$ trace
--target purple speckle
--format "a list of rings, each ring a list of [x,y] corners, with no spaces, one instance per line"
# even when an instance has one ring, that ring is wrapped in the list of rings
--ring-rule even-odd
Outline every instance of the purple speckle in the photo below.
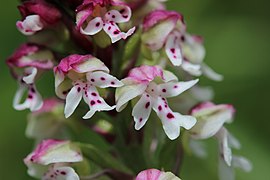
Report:
[[[95,82],[95,79],[91,79],[91,82]]]
[[[33,95],[29,94],[28,97],[30,99],[34,98],[33,97]]]
[[[99,100],[97,100],[97,103],[101,104],[102,102]]]
[[[113,85],[115,85],[115,82],[113,81],[110,83]]]
[[[162,92],[165,93],[166,91],[166,89],[162,89]]]
[[[175,49],[173,48],[171,48],[170,51],[174,54],[175,53]]]
[[[145,107],[147,110],[150,105],[150,102],[147,102],[145,105]]]
[[[103,77],[99,78],[103,81],[107,80]]]
[[[98,22],[97,24],[96,22],[96,27],[99,27],[100,26],[100,22]]]
[[[178,88],[177,84],[176,86],[175,84],[174,88]]]
[[[175,116],[171,113],[168,113],[167,116],[168,119],[173,119],[174,117]]]
[[[59,172],[63,175],[66,175],[66,172],[64,171]]]
[[[78,87],[77,90],[77,92],[80,92],[81,91],[81,87]]]
[[[94,92],[92,92],[91,94],[92,96],[96,96],[98,95]]]
[[[95,105],[95,101],[93,100],[91,100],[90,103],[91,106]]]
[[[160,104],[158,107],[159,112],[160,111],[162,110],[162,106]]]
[[[142,122],[143,118],[140,118],[139,121]]]
[[[115,15],[112,15],[112,18],[115,18]]]

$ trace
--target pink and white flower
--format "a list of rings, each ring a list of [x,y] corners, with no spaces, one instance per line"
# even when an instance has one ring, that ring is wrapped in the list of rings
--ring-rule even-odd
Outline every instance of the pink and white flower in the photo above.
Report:
[[[164,131],[171,140],[175,139],[179,136],[180,132],[180,127],[184,127],[186,129],[190,129],[195,125],[196,121],[195,117],[181,115],[180,113],[174,112],[169,108],[166,98],[177,96],[188,89],[195,85],[199,80],[193,80],[185,82],[179,82],[176,76],[171,73],[160,68],[156,66],[148,66],[144,65],[133,69],[130,71],[128,77],[122,80],[124,86],[116,89],[116,109],[119,113],[123,109],[124,109],[128,102],[138,96],[142,96],[141,97],[133,109],[132,114],[134,118],[135,124],[135,129],[138,130],[142,128],[145,124],[149,117],[152,109],[155,111],[162,122]]]
[[[54,57],[52,52],[40,46],[33,44],[23,44],[18,48],[12,56],[7,59],[7,63],[11,70],[11,72],[18,81],[19,87],[15,95],[13,102],[13,107],[17,110],[23,110],[28,108],[32,111],[36,111],[42,107],[42,99],[35,86],[35,82],[39,74],[45,70],[49,70],[53,68],[53,63]],[[21,103],[25,91],[28,91],[28,95],[25,101]]]
[[[183,16],[177,12],[171,11],[161,10],[157,10],[150,13],[145,17],[143,25],[143,31],[142,40],[145,45],[152,51],[156,51],[164,49],[168,59],[169,59],[174,66],[181,66],[182,69],[190,74],[195,76],[199,76],[202,74],[206,75],[209,78],[218,81],[222,80],[223,77],[215,72],[203,62],[205,55],[205,49],[203,45],[203,40],[200,36],[192,35],[186,32],[186,27]]]
[[[58,66],[54,67],[55,79],[55,89],[57,96],[63,99],[66,99],[66,101],[64,113],[66,118],[72,115],[76,108],[79,104],[82,98],[88,104],[90,109],[87,113],[83,118],[88,119],[92,117],[96,111],[110,111],[116,107],[108,105],[105,101],[99,94],[96,87],[100,88],[115,87],[119,87],[123,85],[119,80],[113,76],[109,75],[109,69],[105,65],[105,64],[98,59],[90,55],[71,55],[63,59],[62,59]]]
[[[73,164],[79,162],[83,160],[82,154],[79,148],[74,144],[69,141],[65,141],[55,140],[50,139],[48,140],[44,140],[39,144],[37,145],[36,149],[25,158],[24,162],[28,168],[28,174],[33,177],[42,179],[43,180],[79,180],[79,176],[72,167]]]
[[[31,0],[29,1],[25,1],[21,4],[23,5],[18,6],[20,12],[22,16],[22,20],[21,21],[17,21],[16,25],[19,31],[25,35],[32,35],[39,31],[40,31],[45,28],[51,26],[55,24],[60,21],[61,15],[61,14],[57,8],[56,8],[52,5],[48,3],[43,0]]]
[[[84,0],[83,4],[77,8],[77,14],[76,19],[77,26],[81,33],[87,35],[95,35],[103,29],[106,34],[108,34],[111,39],[112,43],[114,43],[121,39],[125,39],[129,36],[134,33],[135,27],[131,28],[125,33],[120,30],[117,24],[120,23],[125,23],[129,21],[131,17],[131,9],[124,3],[119,0]]]
[[[142,171],[137,175],[136,180],[180,180],[180,178],[179,178],[172,173],[171,172],[167,172],[161,171],[157,169],[149,169]]]
[[[231,145],[234,145],[234,147],[238,147],[239,145],[238,141],[231,135],[229,133],[223,126],[226,123],[231,123],[233,119],[235,111],[234,107],[232,105],[226,104],[216,105],[210,102],[206,102],[198,105],[191,110],[191,115],[195,117],[196,117],[197,121],[196,125],[188,132],[190,133],[192,138],[197,139],[206,139],[215,136],[219,142],[220,152],[221,155],[225,161],[230,167],[231,164],[232,154],[231,149]]]

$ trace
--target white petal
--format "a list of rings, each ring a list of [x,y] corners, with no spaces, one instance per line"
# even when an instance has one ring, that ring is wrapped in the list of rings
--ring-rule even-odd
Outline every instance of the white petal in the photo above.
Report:
[[[203,102],[209,101],[213,99],[214,95],[214,92],[212,87],[203,87],[196,85],[198,86],[195,86],[190,90],[192,94],[198,101]]]
[[[135,125],[135,129],[138,130],[142,128],[145,124],[149,117],[152,109],[152,105],[150,96],[148,94],[144,93],[141,97],[139,101],[137,102],[132,111],[132,116],[134,117]]]
[[[83,118],[84,119],[88,119],[92,117],[96,111],[109,111],[114,109],[115,107],[116,106],[111,106],[106,103],[104,99],[100,96],[98,92],[94,86],[89,86],[87,90],[83,96],[85,101],[89,106],[90,109]]]
[[[119,11],[115,10],[111,10],[106,13],[105,16],[106,21],[113,21],[117,23],[119,23],[128,22],[131,16],[131,12],[130,8],[126,8],[125,10],[126,12],[125,14],[121,14]]]
[[[147,85],[143,84],[131,84],[129,85],[125,85],[116,89],[116,110],[119,112],[123,110],[125,106],[128,102],[129,101],[134,98],[144,93],[144,92],[147,87]]]
[[[240,144],[239,140],[230,133],[228,131],[228,143],[231,148],[240,149],[241,148],[241,144]]]
[[[159,91],[159,95],[161,95],[163,97],[172,97],[177,96],[193,86],[200,80],[197,79],[195,80],[194,80],[183,82],[170,82],[158,85]]]
[[[56,167],[52,168],[49,168],[49,169],[44,175],[42,178],[42,180],[78,180],[80,179],[78,175],[74,170],[73,168],[69,167]]]
[[[87,24],[87,26],[83,29],[82,27],[80,30],[81,33],[87,35],[94,35],[101,31],[103,27],[103,21],[101,17],[97,17],[93,19]]]
[[[227,164],[229,166],[231,166],[232,157],[232,153],[230,148],[228,144],[228,133],[226,129],[225,128],[221,128],[217,133],[216,135],[215,135],[219,142],[220,156],[221,154],[221,156]]]
[[[178,38],[179,37],[175,36],[173,33],[169,35],[166,42],[165,46],[165,50],[168,57],[174,66],[180,66],[182,63],[182,56],[180,47]]]
[[[194,76],[200,76],[202,74],[201,69],[201,65],[197,64],[193,64],[187,61],[183,61],[182,65],[181,66],[183,70]]]
[[[195,125],[196,121],[196,120],[194,117],[190,116],[186,116],[182,115],[179,113],[172,112],[167,103],[166,99],[159,96],[152,99],[152,100],[154,103],[153,109],[154,109],[158,116],[161,120],[163,125],[163,128],[168,137],[172,140],[176,139],[180,134],[180,128],[181,126],[185,128],[185,129],[189,129],[193,127]]]
[[[165,70],[163,70],[164,83],[165,82],[174,81],[178,81],[177,75],[176,77],[172,72]]]
[[[25,72],[27,75],[28,76],[25,76],[22,78],[25,83],[30,84],[34,83],[34,80],[37,74],[37,68],[33,67],[29,67],[31,68],[27,68],[26,67]]]
[[[201,69],[203,74],[210,79],[216,81],[221,81],[223,80],[223,76],[215,72],[215,71],[205,64],[202,64],[202,65]]]
[[[38,15],[31,15],[27,16],[24,20],[25,21],[18,21],[16,24],[17,27],[19,31],[25,35],[32,35],[38,31],[42,30],[43,29],[43,25],[40,19],[40,16]]]
[[[72,115],[76,108],[79,104],[82,98],[82,86],[81,88],[78,84],[77,86],[74,86],[67,95],[66,100],[65,108],[64,113],[66,118],[70,117]]]
[[[250,161],[244,157],[240,156],[233,156],[232,159],[232,166],[238,168],[239,168],[246,172],[250,172],[252,169],[252,165]]]
[[[120,40],[121,39],[125,39],[129,36],[134,33],[135,29],[135,27],[131,28],[127,33],[123,32],[121,32],[121,31],[117,25],[116,26],[115,22],[111,21],[109,22],[105,22],[104,27],[103,26],[104,31],[108,34],[111,39],[112,43],[114,43]]]
[[[17,110],[23,110],[28,108],[32,111],[36,111],[40,109],[42,107],[43,103],[42,99],[40,95],[36,89],[35,85],[34,84],[28,85],[19,83],[19,87],[15,95],[13,102],[13,107]],[[20,103],[21,99],[22,99],[23,95],[28,88],[28,95],[26,99],[23,103]]]
[[[93,72],[87,73],[87,78],[88,82],[92,83],[95,86],[97,86],[101,88],[114,87],[120,87],[124,84],[115,77],[107,73],[100,71],[95,71],[97,72]]]

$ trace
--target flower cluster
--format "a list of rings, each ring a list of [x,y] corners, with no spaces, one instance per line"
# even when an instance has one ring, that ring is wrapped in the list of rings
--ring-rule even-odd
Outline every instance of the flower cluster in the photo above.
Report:
[[[179,160],[171,160],[173,164],[164,163],[161,157],[164,149],[174,140],[182,136],[187,140],[189,149],[196,155],[201,155],[204,151],[199,144],[198,140],[214,137],[219,141],[220,177],[224,179],[224,174],[233,177],[233,167],[240,167],[247,171],[251,169],[249,161],[242,157],[232,155],[232,148],[239,148],[240,144],[228,131],[224,126],[225,123],[231,123],[235,112],[233,106],[225,104],[216,105],[211,102],[201,102],[212,99],[205,94],[212,94],[208,90],[198,84],[200,75],[204,75],[213,80],[219,81],[223,78],[204,63],[205,51],[202,37],[188,33],[183,15],[177,12],[166,10],[165,0],[80,0],[76,1],[46,0],[26,0],[18,7],[23,19],[16,23],[18,30],[28,37],[28,42],[20,46],[7,60],[11,73],[18,82],[19,86],[14,98],[13,105],[16,110],[30,109],[26,131],[26,137],[35,139],[38,144],[33,152],[26,157],[24,161],[28,168],[28,174],[32,177],[51,180],[58,179],[76,180],[81,179],[90,179],[101,176],[107,176],[112,179],[129,179],[146,180],[179,179],[172,173],[150,168],[154,166],[159,168],[178,166]],[[37,81],[44,82],[43,75],[54,79],[54,88],[49,82],[42,88],[42,97],[36,87]],[[180,148],[184,146],[183,141],[176,141]],[[133,151],[137,153],[138,158],[134,159]],[[144,156],[148,153],[152,154],[149,158]],[[150,163],[143,164],[147,158]],[[190,108],[199,102],[201,104]],[[178,174],[178,168],[173,172]],[[146,167],[151,169],[142,171]],[[54,89],[53,94],[49,89]],[[155,119],[160,119],[161,124]],[[161,129],[166,133],[160,133]],[[151,114],[152,108],[155,113]]]

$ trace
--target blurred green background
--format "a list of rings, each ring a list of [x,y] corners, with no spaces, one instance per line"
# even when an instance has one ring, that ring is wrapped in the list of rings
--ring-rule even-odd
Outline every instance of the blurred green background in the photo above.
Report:
[[[270,146],[269,114],[270,88],[270,69],[270,20],[269,1],[265,0],[250,1],[242,0],[171,0],[168,4],[169,9],[176,9],[184,14],[188,27],[189,32],[202,35],[205,39],[205,44],[207,51],[206,63],[217,71],[225,76],[224,82],[215,82],[203,79],[203,84],[208,84],[216,90],[215,103],[230,103],[234,104],[237,110],[235,121],[232,125],[226,127],[242,142],[242,150],[234,153],[243,155],[249,158],[252,162],[254,167],[252,172],[247,174],[237,170],[237,179],[248,180],[261,179],[263,180],[269,178],[270,158],[269,150]],[[16,89],[16,83],[11,77],[5,64],[5,60],[19,44],[25,41],[25,38],[16,30],[15,23],[20,17],[16,7],[19,3],[14,0],[2,2],[0,9],[0,20],[1,24],[0,33],[0,75],[1,86],[0,101],[0,179],[6,180],[25,179],[32,179],[26,175],[26,168],[23,163],[22,159],[31,151],[33,142],[24,136],[24,132],[26,124],[27,111],[19,112],[12,109],[12,99]],[[217,168],[215,143],[210,140],[209,145],[209,158],[205,160],[201,160],[190,157],[185,158],[181,177],[185,180],[193,180],[202,179],[213,180],[217,179]],[[44,87],[49,86],[53,87],[53,84],[44,85]]]

